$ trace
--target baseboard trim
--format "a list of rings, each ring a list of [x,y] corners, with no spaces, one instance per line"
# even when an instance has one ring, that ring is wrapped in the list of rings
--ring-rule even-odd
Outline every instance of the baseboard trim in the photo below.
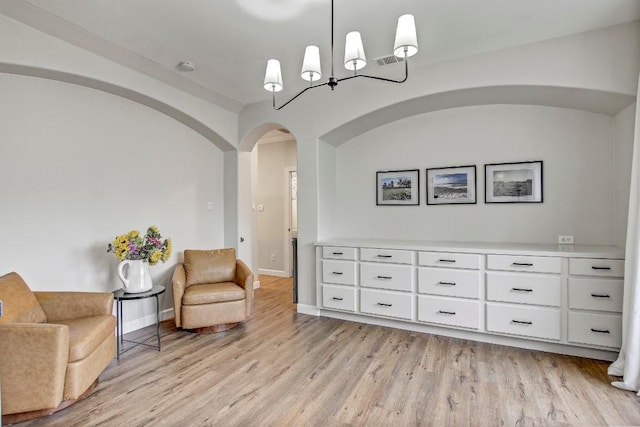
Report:
[[[303,314],[318,316],[320,315],[320,310],[315,306],[297,303],[297,312]]]
[[[123,322],[123,333],[127,333],[135,331],[154,324],[156,323],[156,314],[151,314],[135,319],[128,321]],[[161,322],[168,319],[174,318],[174,312],[173,308],[167,308],[169,309],[162,310],[159,317]]]
[[[285,271],[281,270],[280,270],[259,269],[258,268],[258,273],[261,275],[265,275],[279,277],[290,277]]]

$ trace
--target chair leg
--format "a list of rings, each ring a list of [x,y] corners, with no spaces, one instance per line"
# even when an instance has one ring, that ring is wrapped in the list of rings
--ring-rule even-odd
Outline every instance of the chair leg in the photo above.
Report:
[[[236,323],[232,323],[216,325],[205,327],[190,329],[187,330],[194,333],[202,334],[211,333],[223,332],[232,329],[236,327],[241,323],[238,322]]]

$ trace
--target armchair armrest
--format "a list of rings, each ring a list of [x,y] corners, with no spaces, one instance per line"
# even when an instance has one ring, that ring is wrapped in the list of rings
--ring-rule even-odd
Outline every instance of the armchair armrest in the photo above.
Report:
[[[251,315],[253,292],[253,286],[254,276],[252,272],[242,260],[238,259],[236,261],[236,283],[245,289],[246,299],[246,313],[247,317]]]
[[[184,268],[184,264],[178,263],[175,268],[172,278],[173,301],[174,307],[174,311],[175,321],[176,327],[182,327],[181,316],[181,312],[182,298],[184,294],[186,283],[186,273]]]
[[[113,294],[109,293],[87,292],[48,292],[36,291],[34,293],[36,297],[47,317],[47,321],[51,323],[61,320],[92,316],[97,315],[112,314],[113,310]]]
[[[65,325],[34,323],[11,323],[0,325],[0,376],[2,380],[2,412],[5,414],[27,412],[47,408],[55,408],[62,401],[69,350],[69,328]]]

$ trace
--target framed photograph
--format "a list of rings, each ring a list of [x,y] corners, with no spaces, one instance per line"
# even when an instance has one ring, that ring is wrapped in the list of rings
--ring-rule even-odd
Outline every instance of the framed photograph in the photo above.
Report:
[[[442,168],[432,168],[426,170],[427,194],[427,205],[458,204],[476,204],[476,168],[474,164],[470,166],[461,166]]]
[[[506,163],[496,164],[485,164],[485,203],[543,203],[543,161],[531,161],[529,162]]]
[[[376,174],[376,205],[419,205],[419,169],[413,170],[387,171],[378,171]]]

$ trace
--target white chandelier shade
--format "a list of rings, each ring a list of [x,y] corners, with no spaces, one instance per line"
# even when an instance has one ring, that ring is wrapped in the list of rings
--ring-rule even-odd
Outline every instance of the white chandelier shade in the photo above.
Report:
[[[264,86],[265,90],[272,92],[278,92],[283,90],[283,85],[281,69],[279,60],[275,59],[268,59],[264,82]]]
[[[394,47],[394,55],[397,57],[409,57],[414,55],[418,52],[418,47],[414,15],[407,14],[399,17],[396,32]]]
[[[301,73],[301,77],[305,80],[312,82],[320,79],[322,75],[320,61],[319,50],[318,46],[311,45],[306,47],[303,62]]]
[[[345,50],[344,65],[347,70],[358,70],[364,68],[366,65],[366,58],[360,33],[357,31],[353,31],[346,34]]]

